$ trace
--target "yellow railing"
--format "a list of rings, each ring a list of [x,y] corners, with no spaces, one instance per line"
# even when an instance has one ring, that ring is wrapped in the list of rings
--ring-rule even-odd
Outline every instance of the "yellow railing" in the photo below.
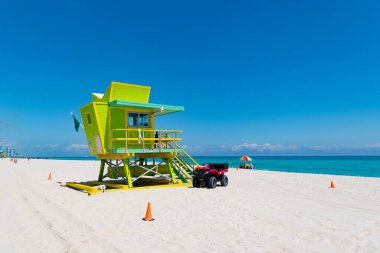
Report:
[[[194,168],[194,166],[195,164],[196,166],[200,166],[189,154],[176,143],[174,143],[174,147],[175,148],[181,148],[182,151],[185,156],[184,156],[180,154],[178,154],[178,158],[181,158],[187,162],[184,163],[191,165],[190,166]],[[191,163],[186,160],[188,159],[190,159],[190,160],[194,165],[192,165],[191,164]],[[171,148],[174,148],[169,144],[167,145]],[[187,159],[185,158],[187,157]]]
[[[125,145],[117,145],[117,149],[121,148],[125,148],[125,150],[132,146],[141,145],[143,153],[147,149],[158,148],[160,153],[163,146],[164,147],[172,146],[171,144],[172,142],[175,152],[177,148],[176,142],[183,140],[177,137],[177,134],[183,132],[180,130],[158,130],[139,128],[133,128],[131,129],[111,129],[109,139],[109,147],[111,150],[115,149],[114,142],[119,142],[123,141]],[[149,133],[149,137],[146,137],[146,133]],[[158,136],[156,137],[151,137],[153,134]],[[116,133],[119,133],[117,137],[115,137]]]

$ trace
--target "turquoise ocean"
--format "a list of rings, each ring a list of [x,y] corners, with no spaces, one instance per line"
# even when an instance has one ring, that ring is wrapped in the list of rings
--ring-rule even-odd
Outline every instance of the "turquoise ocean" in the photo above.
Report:
[[[259,170],[263,170],[289,172],[304,173],[323,174],[344,175],[370,177],[380,177],[380,156],[260,156],[254,157],[252,156],[254,169]],[[194,156],[194,158],[199,164],[210,163],[229,163],[229,167],[238,167],[242,162],[239,160],[241,156]],[[98,160],[94,157],[54,157],[50,159],[71,160]]]

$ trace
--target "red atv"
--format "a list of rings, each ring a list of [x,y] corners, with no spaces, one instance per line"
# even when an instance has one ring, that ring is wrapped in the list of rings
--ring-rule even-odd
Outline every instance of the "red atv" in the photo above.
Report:
[[[217,186],[217,182],[220,182],[221,187],[222,186],[227,186],[228,184],[228,177],[224,174],[229,171],[228,170],[228,164],[226,163],[212,163],[201,166],[195,167],[194,171],[193,182],[193,187],[197,188],[200,187],[214,188]]]

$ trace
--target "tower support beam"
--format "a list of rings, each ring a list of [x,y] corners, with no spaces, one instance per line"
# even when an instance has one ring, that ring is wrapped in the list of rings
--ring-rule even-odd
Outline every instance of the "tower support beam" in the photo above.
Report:
[[[105,165],[106,160],[102,159],[101,158],[101,163],[100,168],[98,180],[99,182],[103,182],[102,181],[104,177],[103,177]]]
[[[129,188],[132,188],[133,186],[132,184],[132,180],[130,170],[129,163],[129,159],[125,159],[124,162],[124,170],[126,178],[128,185]]]

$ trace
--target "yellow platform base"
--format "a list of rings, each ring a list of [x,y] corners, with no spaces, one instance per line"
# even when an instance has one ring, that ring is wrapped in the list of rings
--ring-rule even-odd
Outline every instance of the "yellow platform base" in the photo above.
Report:
[[[189,183],[183,183],[179,181],[178,182],[177,184],[171,184],[149,185],[144,185],[136,187],[131,188],[124,184],[108,182],[90,181],[88,182],[82,182],[78,183],[74,182],[67,182],[65,185],[68,187],[85,192],[87,192],[89,196],[90,195],[105,192],[109,192],[127,190],[138,190],[158,188],[184,187],[190,186],[193,184]],[[103,190],[101,186],[107,187]]]

